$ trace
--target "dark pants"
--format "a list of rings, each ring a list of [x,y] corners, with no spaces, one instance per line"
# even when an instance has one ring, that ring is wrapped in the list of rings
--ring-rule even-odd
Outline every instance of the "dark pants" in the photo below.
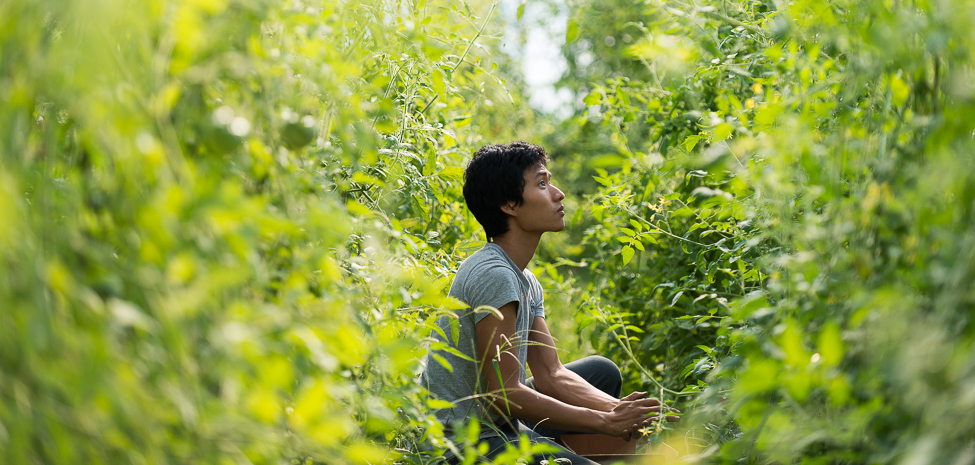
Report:
[[[544,460],[548,460],[550,464],[567,463],[563,461],[556,462],[551,459],[568,459],[572,465],[594,465],[594,462],[570,452],[553,440],[567,431],[550,428],[543,425],[534,425],[524,422],[516,432],[513,428],[502,430],[502,437],[493,437],[485,440],[489,445],[489,451],[486,457],[490,459],[503,452],[509,443],[516,447],[523,433],[533,443],[547,443],[558,448],[559,452],[542,454],[532,457],[531,464],[538,465]],[[610,360],[600,356],[590,356],[565,365],[566,368],[574,372],[598,389],[616,398],[620,398],[622,386],[622,379],[618,367]],[[533,378],[529,378],[526,383],[535,390],[535,386]]]

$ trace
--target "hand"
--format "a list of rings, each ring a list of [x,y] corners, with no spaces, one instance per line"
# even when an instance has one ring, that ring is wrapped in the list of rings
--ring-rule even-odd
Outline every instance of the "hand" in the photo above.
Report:
[[[647,392],[635,392],[620,400],[616,407],[609,413],[607,434],[620,437],[627,441],[638,436],[640,429],[647,427],[659,419],[661,411],[670,412],[680,412],[661,404],[657,399],[646,399]],[[671,422],[678,421],[679,417],[675,415],[667,415],[666,419]]]
[[[636,438],[643,434],[642,430],[649,427],[655,422],[659,421],[661,412],[680,414],[680,411],[661,403],[656,399],[648,399],[657,406],[655,411],[640,422],[629,427],[624,434],[629,433],[629,438],[624,437],[628,442],[630,438]],[[646,396],[646,392],[634,392],[622,400],[632,400],[641,399]],[[676,422],[680,420],[679,415],[671,415],[667,414],[665,417],[668,422]]]

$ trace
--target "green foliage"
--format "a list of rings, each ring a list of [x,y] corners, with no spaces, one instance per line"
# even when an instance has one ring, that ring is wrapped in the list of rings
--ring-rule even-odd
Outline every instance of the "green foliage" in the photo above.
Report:
[[[962,20],[972,7],[961,2],[933,3],[849,2],[841,3],[794,2],[652,3],[644,9],[644,33],[628,51],[634,63],[617,65],[618,54],[600,64],[613,72],[593,85],[584,102],[588,108],[569,123],[589,139],[598,138],[606,155],[587,164],[607,168],[593,179],[600,185],[587,197],[590,218],[577,217],[576,238],[587,250],[576,260],[595,257],[587,274],[593,282],[583,306],[598,325],[592,345],[630,357],[627,373],[641,387],[702,391],[689,407],[699,415],[689,436],[704,438],[702,456],[719,463],[966,463],[971,461],[972,399],[965,394],[973,382],[971,310],[973,185],[971,123],[972,89],[969,77],[975,46]],[[636,62],[647,68],[639,73],[630,72]],[[555,135],[556,144],[572,145]]]
[[[638,388],[682,396],[704,389],[708,373],[732,348],[729,330],[723,326],[732,300],[761,289],[766,276],[756,261],[769,247],[754,224],[755,206],[740,199],[750,193],[739,172],[744,166],[727,153],[719,153],[747,108],[734,94],[753,87],[746,75],[728,74],[712,64],[693,69],[693,60],[706,56],[706,47],[725,47],[724,55],[738,54],[751,61],[765,40],[743,28],[701,28],[702,16],[685,26],[668,7],[645,4],[640,7],[640,20],[626,24],[628,38],[613,56],[592,67],[612,69],[610,77],[595,83],[583,100],[587,108],[566,124],[577,129],[583,141],[597,140],[602,156],[584,161],[596,174],[586,202],[590,219],[577,214],[575,230],[590,268],[581,279],[590,281],[580,324],[600,323],[593,335],[593,345],[627,363],[623,367]],[[614,29],[608,27],[591,29],[597,34]],[[574,145],[555,138],[554,145]]]
[[[975,428],[973,304],[975,177],[972,173],[973,39],[969,31],[974,8],[966,2],[642,2],[590,0],[571,1],[565,50],[570,70],[562,81],[582,102],[574,117],[557,127],[534,115],[506,83],[514,66],[499,50],[498,2],[351,0],[332,2],[108,0],[95,2],[13,0],[0,4],[0,388],[0,455],[4,463],[149,462],[278,463],[309,460],[326,463],[433,462],[448,448],[472,463],[479,454],[476,425],[461,438],[445,437],[413,377],[433,320],[454,305],[443,293],[459,261],[482,245],[483,235],[461,202],[462,165],[470,152],[484,143],[545,138],[572,217],[568,234],[545,239],[534,264],[551,306],[566,305],[586,344],[621,363],[630,387],[650,390],[684,409],[687,450],[712,463],[971,463]],[[501,460],[531,453],[527,445]]]
[[[970,460],[970,439],[975,424],[956,415],[971,408],[962,392],[973,382],[970,322],[972,303],[969,286],[951,284],[969,280],[972,274],[970,245],[973,179],[970,173],[971,136],[962,115],[971,112],[971,86],[958,80],[970,71],[975,45],[951,15],[971,8],[962,4],[887,6],[872,2],[854,2],[841,9],[808,10],[797,3],[781,13],[787,39],[765,51],[775,71],[768,76],[765,102],[757,106],[750,137],[741,138],[735,151],[756,158],[750,178],[761,220],[770,240],[787,246],[767,258],[770,279],[767,285],[771,306],[739,312],[735,317],[760,323],[739,333],[741,363],[728,368],[739,377],[731,396],[746,441],[755,444],[754,452],[778,461],[801,457],[853,462],[924,460],[936,463]],[[766,386],[744,383],[771,369],[777,382]]]
[[[24,1],[0,4],[0,271],[0,458],[5,463],[276,463],[309,459],[326,463],[374,463],[397,458],[425,463],[431,457],[422,447],[449,447],[413,379],[427,326],[449,303],[442,291],[458,260],[475,248],[482,236],[460,205],[461,160],[485,138],[516,138],[505,122],[530,117],[503,86],[504,57],[492,55],[495,3],[375,1],[303,2],[237,1]]]

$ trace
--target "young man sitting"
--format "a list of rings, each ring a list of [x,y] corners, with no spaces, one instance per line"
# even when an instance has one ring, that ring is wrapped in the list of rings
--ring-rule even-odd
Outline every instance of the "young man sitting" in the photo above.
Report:
[[[433,337],[471,358],[474,362],[442,350],[431,351],[450,364],[450,370],[433,357],[428,356],[422,382],[436,398],[453,402],[453,407],[437,411],[437,418],[447,426],[480,421],[480,441],[488,444],[487,460],[504,451],[506,443],[517,443],[523,433],[532,442],[547,442],[560,451],[533,458],[535,464],[544,459],[563,458],[576,465],[593,463],[566,450],[552,440],[565,432],[600,433],[629,440],[638,430],[656,420],[661,408],[658,400],[645,398],[646,393],[636,392],[620,400],[622,381],[618,366],[604,357],[592,356],[563,366],[545,320],[542,288],[532,272],[526,269],[544,232],[558,232],[565,228],[564,194],[551,183],[551,173],[546,169],[547,155],[540,146],[517,142],[511,144],[486,146],[477,151],[466,169],[463,193],[469,209],[486,231],[488,243],[461,263],[448,293],[469,306],[455,318],[441,317],[437,323],[442,332],[434,331]],[[531,368],[534,377],[526,379],[526,364]],[[448,452],[448,462],[458,459]]]

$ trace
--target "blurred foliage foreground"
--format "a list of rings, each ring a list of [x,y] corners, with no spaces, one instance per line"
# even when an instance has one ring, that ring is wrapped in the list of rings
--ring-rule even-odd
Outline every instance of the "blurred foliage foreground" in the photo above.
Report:
[[[496,107],[504,106],[507,121],[520,111],[499,81],[503,62],[481,60],[482,44],[496,41],[485,28],[497,5],[383,1],[12,1],[0,3],[0,398],[0,463],[282,463],[309,458],[324,463],[378,463],[419,449],[417,442],[443,446],[414,380],[425,325],[446,302],[441,291],[458,258],[478,247],[476,224],[463,216],[459,184],[462,162],[484,133],[505,138]]]
[[[572,0],[566,47],[571,72],[561,83],[584,96],[575,116],[553,130],[538,124],[516,90],[504,87],[513,66],[501,52],[495,2],[404,1],[43,1],[13,0],[0,3],[0,456],[4,463],[280,463],[308,459],[326,463],[429,462],[425,448],[450,448],[413,379],[429,323],[452,305],[441,294],[458,262],[481,245],[481,232],[460,201],[463,160],[480,144],[515,139],[545,139],[577,205],[573,226],[534,264],[549,292],[570,296],[579,325],[592,325],[592,346],[622,363],[629,384],[679,401],[688,416],[675,443],[702,460],[720,463],[975,463],[975,351],[971,318],[975,297],[975,174],[973,167],[975,6],[965,1],[719,2]]]

